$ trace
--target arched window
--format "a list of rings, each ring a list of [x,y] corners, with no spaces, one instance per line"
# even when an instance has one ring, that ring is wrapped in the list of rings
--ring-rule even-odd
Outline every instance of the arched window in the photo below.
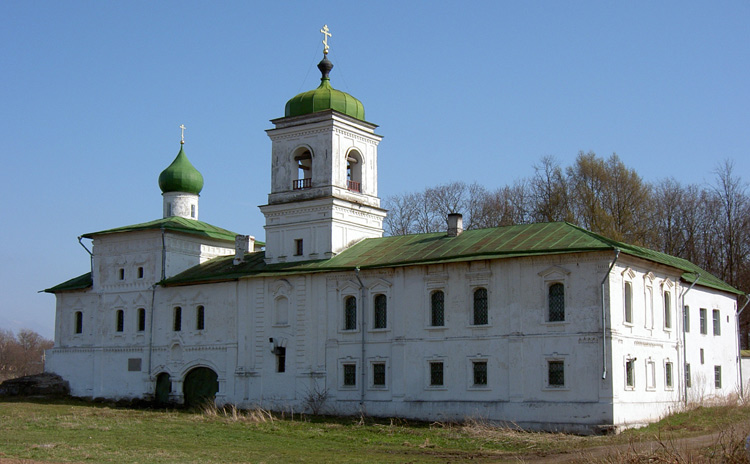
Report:
[[[143,308],[139,308],[138,311],[138,316],[137,329],[140,333],[140,331],[145,331],[146,321],[146,310]]]
[[[633,309],[632,286],[631,282],[625,282],[624,287],[624,299],[625,321],[627,323],[633,323]]]
[[[82,316],[82,312],[80,311],[76,311],[75,314],[75,326],[74,330],[75,334],[81,334],[82,332],[82,325],[83,321]]]
[[[279,296],[275,301],[275,325],[288,325],[288,313],[289,303],[287,298],[283,296]]]
[[[204,306],[200,305],[196,307],[196,330],[204,330],[205,328],[205,310]]]
[[[297,178],[293,183],[293,189],[295,190],[304,189],[312,187],[312,155],[310,151],[306,149],[301,149],[299,153],[294,156],[294,159],[297,166]]]
[[[344,317],[344,330],[356,330],[357,326],[357,302],[355,296],[349,296],[345,298]]]
[[[440,327],[444,326],[444,295],[443,291],[436,291],[431,294],[431,319],[430,324],[431,326]]]
[[[122,310],[117,310],[116,313],[116,331],[119,332],[123,332],[124,328],[124,311]]]
[[[665,291],[664,294],[664,328],[672,328],[671,303],[671,297],[670,293]]]
[[[386,295],[382,294],[377,294],[374,298],[373,328],[378,329],[385,329],[387,326],[387,299]]]
[[[360,192],[362,191],[362,157],[357,151],[353,150],[347,156],[347,189],[351,191]]]
[[[479,288],[474,291],[473,300],[473,325],[488,325],[488,296],[486,288]]]
[[[548,287],[548,322],[559,322],[565,320],[565,309],[564,286],[562,283],[554,283]]]

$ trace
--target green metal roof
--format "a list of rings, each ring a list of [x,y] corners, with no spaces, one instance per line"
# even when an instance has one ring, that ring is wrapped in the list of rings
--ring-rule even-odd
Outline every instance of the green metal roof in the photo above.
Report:
[[[201,221],[175,216],[156,220],[144,223],[127,226],[84,234],[83,237],[90,239],[100,235],[137,231],[152,230],[165,230],[183,233],[191,235],[206,237],[234,242],[236,233],[209,224]]]
[[[220,257],[213,259],[164,281],[162,285],[179,285],[233,280],[245,277],[348,270],[358,267],[364,269],[468,261],[482,259],[498,259],[542,255],[613,250],[620,249],[622,253],[673,267],[683,271],[682,278],[688,282],[694,282],[696,274],[701,273],[698,284],[739,295],[743,293],[688,261],[661,253],[611,240],[568,223],[559,222],[532,224],[466,231],[456,237],[450,237],[443,233],[418,234],[366,239],[328,260],[323,260],[265,265],[263,252],[247,253],[245,262],[235,266],[232,257]]]
[[[364,106],[359,100],[347,93],[334,89],[330,83],[329,72],[334,66],[325,56],[322,61],[317,65],[322,74],[321,83],[316,89],[301,93],[292,98],[286,103],[285,110],[285,117],[290,117],[303,115],[328,110],[334,110],[360,120],[365,120]]]
[[[51,293],[55,293],[64,291],[68,291],[81,290],[89,288],[92,286],[92,280],[91,271],[80,276],[74,278],[50,288],[44,290],[44,292]]]
[[[195,194],[199,194],[203,188],[204,182],[203,176],[190,162],[184,152],[182,145],[181,145],[179,153],[171,164],[160,174],[158,182],[163,193],[172,192],[183,192]]]

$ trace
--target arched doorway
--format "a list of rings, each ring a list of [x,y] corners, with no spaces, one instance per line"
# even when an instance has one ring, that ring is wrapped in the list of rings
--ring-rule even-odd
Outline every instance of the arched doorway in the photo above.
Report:
[[[211,369],[204,367],[198,367],[188,372],[183,383],[183,387],[184,401],[186,406],[197,406],[207,402],[213,402],[219,389],[218,378],[217,374]]]
[[[169,403],[169,396],[171,392],[171,379],[168,373],[163,372],[157,375],[156,382],[155,394],[154,398],[157,405],[164,405]]]

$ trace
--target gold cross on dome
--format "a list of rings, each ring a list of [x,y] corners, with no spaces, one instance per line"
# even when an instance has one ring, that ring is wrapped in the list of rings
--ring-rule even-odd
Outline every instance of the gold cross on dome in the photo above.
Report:
[[[181,144],[184,144],[184,132],[186,128],[183,123],[179,127],[181,130]]]
[[[328,38],[332,36],[327,25],[323,25],[325,26],[320,31],[324,36],[324,38],[322,42],[324,46],[324,55],[327,55],[329,51]]]

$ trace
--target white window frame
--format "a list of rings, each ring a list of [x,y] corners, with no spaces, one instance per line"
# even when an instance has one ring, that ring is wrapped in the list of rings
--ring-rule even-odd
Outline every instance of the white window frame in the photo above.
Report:
[[[390,389],[389,385],[390,383],[390,363],[388,358],[384,357],[376,357],[368,359],[368,390],[386,391]],[[374,364],[384,364],[385,370],[385,385],[374,385]]]
[[[448,364],[447,358],[443,356],[433,356],[425,359],[424,367],[425,383],[424,381],[425,390],[440,391],[444,391],[448,390],[447,386],[446,377],[447,368]],[[443,367],[443,385],[431,385],[431,364],[437,362],[442,363]]]
[[[570,391],[569,370],[569,364],[567,360],[567,356],[554,353],[552,355],[544,357],[542,367],[543,376],[542,389],[544,391]],[[552,362],[563,362],[563,385],[551,385],[549,381],[549,368]]]
[[[542,297],[543,301],[541,305],[543,309],[542,314],[542,324],[549,326],[562,326],[570,322],[570,300],[571,288],[569,280],[570,271],[560,266],[551,266],[538,273],[541,278]],[[564,316],[562,321],[549,321],[549,295],[550,287],[557,283],[562,284],[564,293]]]
[[[478,355],[474,356],[467,357],[468,362],[467,367],[467,390],[478,391],[482,391],[491,390],[490,383],[490,357],[486,355]],[[486,374],[487,376],[487,383],[483,385],[474,383],[474,363],[485,363],[487,370]]]
[[[360,388],[361,376],[361,363],[359,358],[349,357],[344,358],[339,358],[338,363],[338,389],[344,391],[355,391]],[[354,385],[345,385],[345,379],[344,366],[347,365],[355,365],[355,381]]]

